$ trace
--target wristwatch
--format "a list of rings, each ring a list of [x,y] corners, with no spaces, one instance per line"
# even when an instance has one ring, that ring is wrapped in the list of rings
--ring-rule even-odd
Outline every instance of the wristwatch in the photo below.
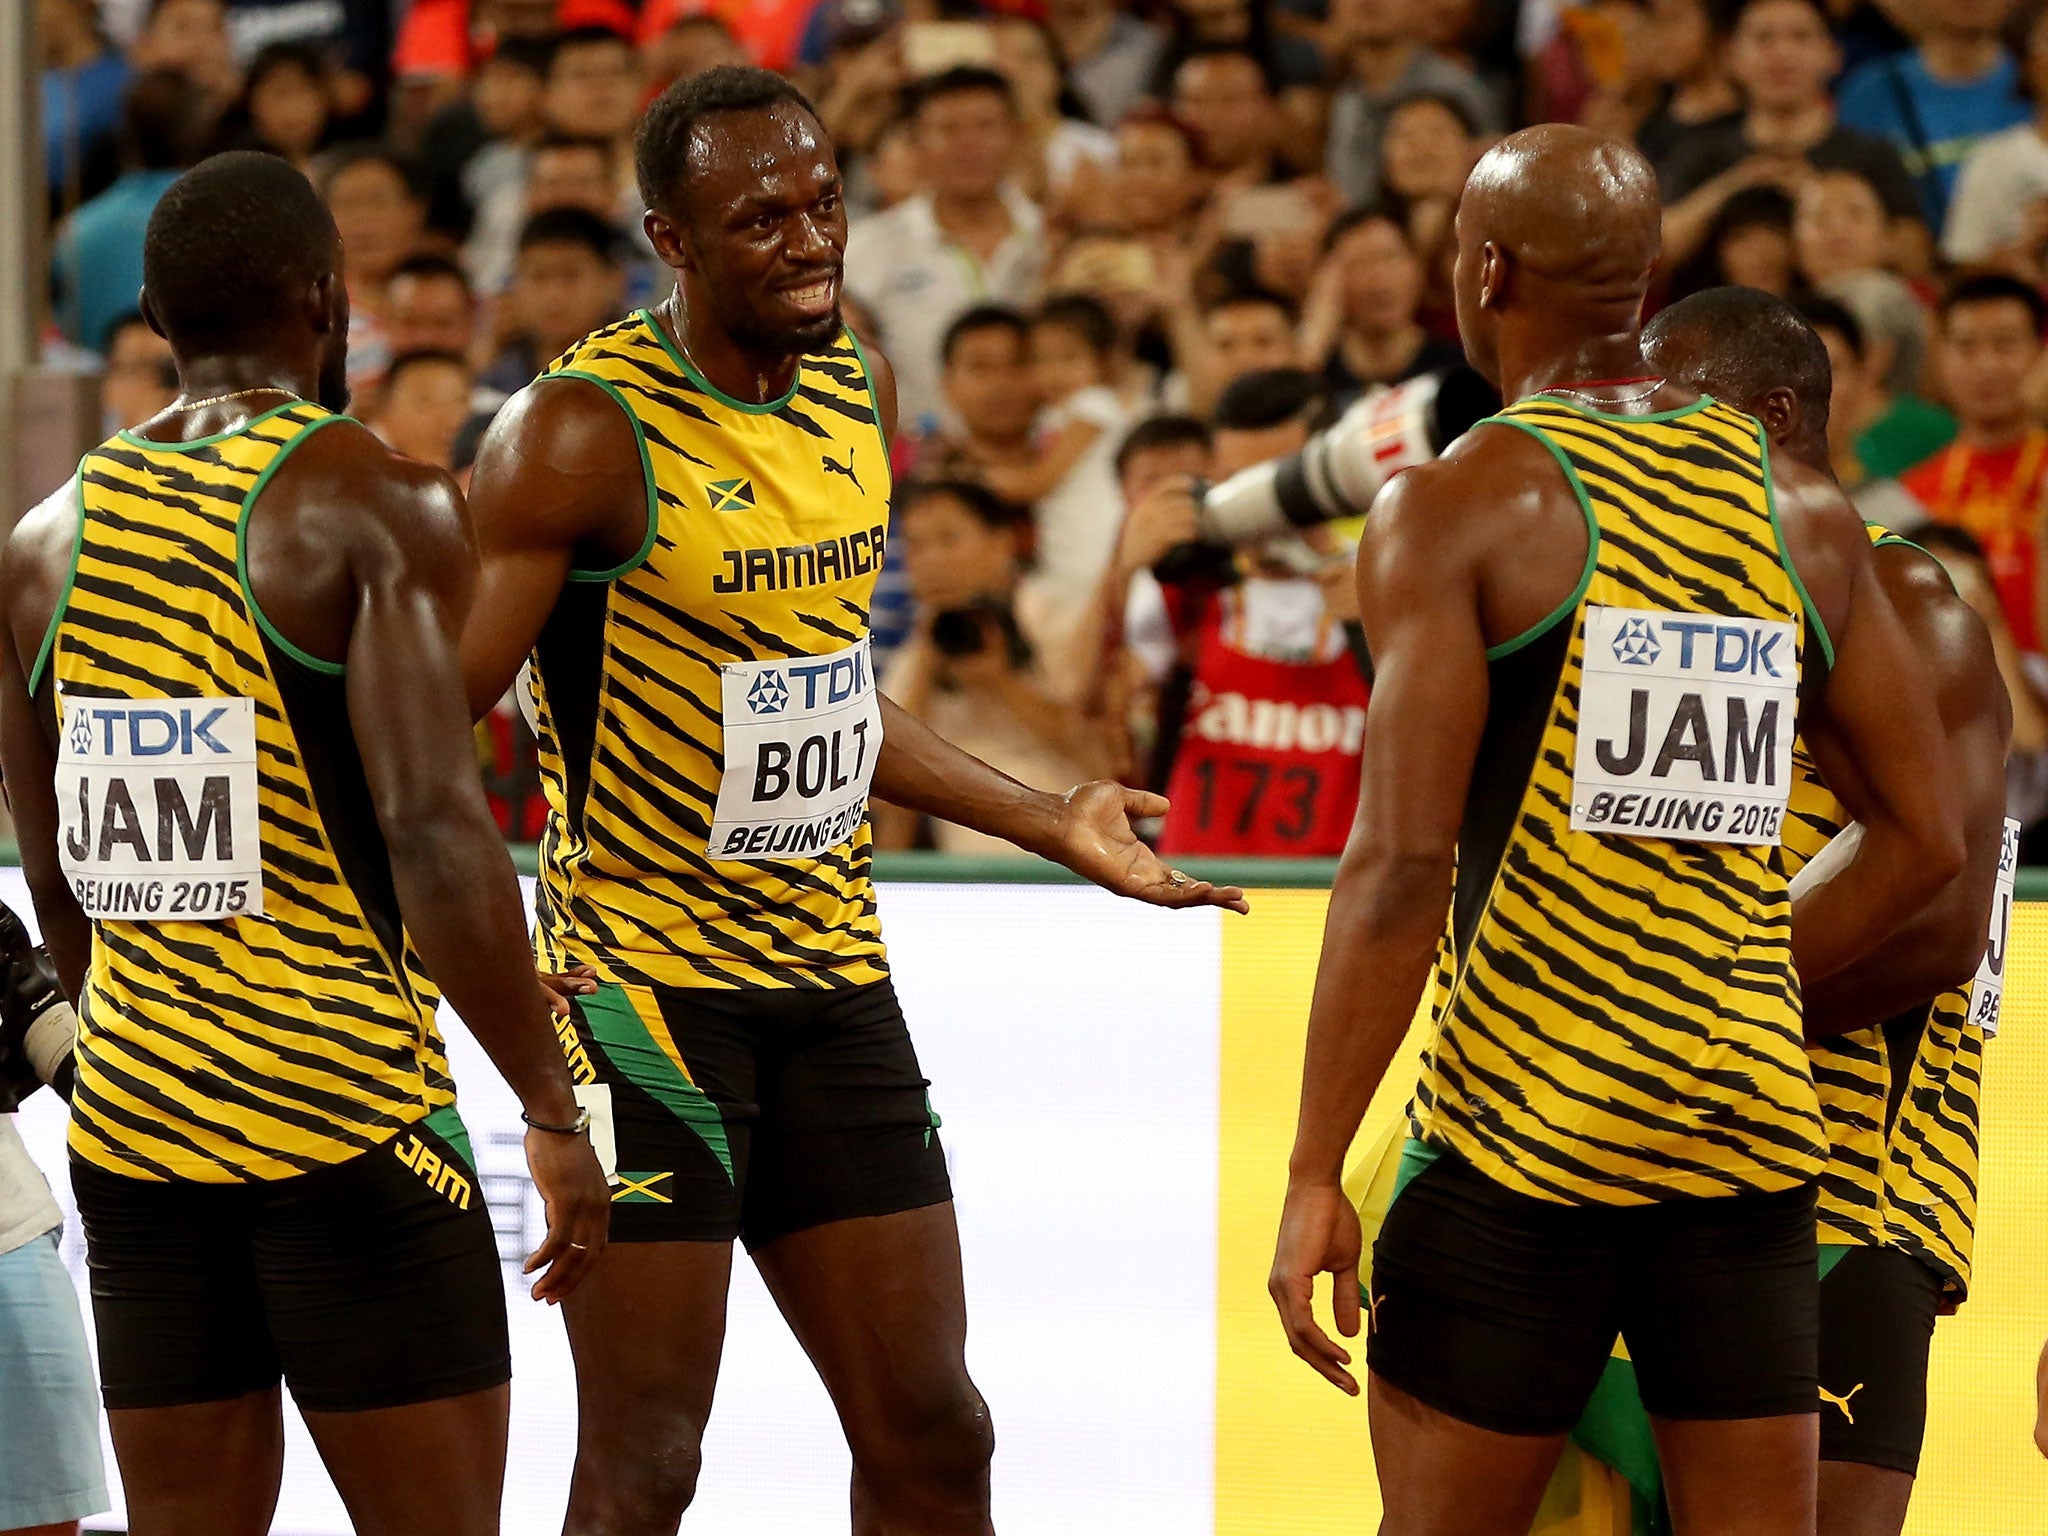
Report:
[[[587,1106],[580,1104],[575,1118],[570,1124],[556,1124],[538,1120],[525,1111],[521,1110],[521,1119],[529,1127],[551,1133],[567,1135],[585,1134],[591,1122],[591,1112]]]

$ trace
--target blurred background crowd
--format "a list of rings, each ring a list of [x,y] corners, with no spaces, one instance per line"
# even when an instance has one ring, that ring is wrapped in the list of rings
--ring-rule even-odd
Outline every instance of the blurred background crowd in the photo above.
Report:
[[[873,613],[885,689],[958,741],[1024,780],[1052,788],[1109,771],[1172,795],[1160,842],[1173,855],[1334,855],[1349,826],[1371,670],[1352,601],[1344,528],[1225,552],[1199,539],[1203,487],[1292,452],[1366,393],[1463,368],[1449,288],[1454,205],[1472,162],[1506,128],[1569,119],[1633,140],[1666,192],[1665,271],[1653,302],[1734,281],[1799,302],[1832,354],[1834,467],[1868,514],[1927,543],[1991,626],[2016,712],[2009,809],[2032,827],[2048,812],[2048,562],[2040,554],[2048,476],[2048,13],[2001,0],[679,0],[40,0],[42,103],[51,239],[45,361],[99,373],[108,430],[149,417],[173,397],[167,351],[134,314],[145,220],[178,170],[218,148],[264,148],[306,169],[331,206],[347,248],[355,412],[400,450],[464,475],[495,409],[584,333],[663,297],[669,284],[641,230],[630,143],[642,104],[675,78],[735,60],[783,70],[808,92],[837,145],[853,217],[844,273],[848,320],[894,361],[903,403],[889,560]],[[479,739],[507,835],[531,838],[541,821],[530,746],[509,709]],[[981,852],[974,835],[877,807],[878,845]]]

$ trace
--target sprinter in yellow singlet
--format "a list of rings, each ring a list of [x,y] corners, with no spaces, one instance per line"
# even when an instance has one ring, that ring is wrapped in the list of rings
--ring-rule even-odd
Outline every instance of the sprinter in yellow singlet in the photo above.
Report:
[[[2005,819],[2005,760],[2012,716],[1988,633],[1930,551],[1873,526],[1876,569],[1935,691],[1963,799],[1967,859],[1962,873],[1864,960],[1804,990],[1801,1008],[1830,1148],[1819,1189],[1821,1410],[1819,1528],[1827,1536],[1898,1536],[1905,1523],[1925,1426],[1928,1355],[1936,1317],[1967,1299],[1976,1211],[1980,1096],[1988,1042],[1997,1032],[2018,826]],[[1757,290],[1730,287],[1700,293],[1662,311],[1644,333],[1645,356],[1674,379],[1734,404],[1763,422],[1775,451],[1828,474],[1831,367],[1823,337],[1790,304]],[[1848,827],[1847,812],[1800,752],[1784,837],[1785,868],[1794,877]],[[1818,305],[1807,313],[1816,324],[1855,328],[1848,312]]]
[[[38,916],[64,992],[78,1003],[70,1166],[90,1258],[101,1376],[132,1529],[140,1536],[254,1536],[269,1529],[284,1458],[279,1378],[289,1387],[358,1530],[488,1536],[497,1531],[507,1439],[509,1352],[498,1252],[434,1022],[438,987],[491,1055],[529,1114],[528,1159],[549,1212],[536,1295],[559,1301],[599,1256],[609,1205],[523,938],[518,887],[481,792],[460,682],[457,635],[476,572],[460,498],[446,475],[392,453],[345,415],[347,303],[334,222],[302,174],[276,157],[246,152],[209,159],[164,193],[145,234],[142,311],[176,356],[181,394],[168,409],[85,455],[74,481],[27,517],[7,543],[0,592],[0,754]]]
[[[1394,480],[1373,508],[1359,556],[1360,601],[1379,676],[1367,726],[1359,818],[1334,888],[1312,1011],[1301,1114],[1270,1288],[1296,1353],[1351,1392],[1350,1356],[1313,1320],[1313,1277],[1331,1270],[1339,1332],[1359,1331],[1360,1230],[1339,1183],[1346,1149],[1433,972],[1435,1030],[1414,1096],[1406,1171],[1372,1255],[1369,1411],[1389,1533],[1526,1533],[1550,1473],[1620,1334],[1652,1416],[1677,1528],[1694,1536],[1811,1536],[1814,1519],[1817,1294],[1814,1189],[1827,1149],[1800,1028],[1799,987],[1839,972],[1925,903],[1962,865],[1960,815],[1937,710],[1880,587],[1862,524],[1830,481],[1772,457],[1755,420],[1660,377],[1643,361],[1637,325],[1660,246],[1655,177],[1630,147],[1555,124],[1512,135],[1478,163],[1458,208],[1457,307],[1468,356],[1510,404],[1438,459]],[[1796,729],[1828,767],[1866,833],[1855,856],[1794,913],[1779,855]]]
[[[855,1529],[982,1535],[989,1523],[990,1420],[966,1369],[960,1254],[938,1124],[889,977],[869,871],[869,793],[1012,840],[1123,894],[1163,905],[1243,905],[1241,894],[1171,873],[1133,837],[1126,819],[1165,803],[1105,782],[1054,795],[1019,785],[945,743],[877,693],[867,613],[888,540],[893,377],[838,316],[846,225],[839,168],[811,108],[787,81],[760,69],[719,68],[674,85],[649,108],[636,147],[649,236],[678,281],[668,300],[587,338],[507,406],[482,448],[471,490],[485,577],[464,648],[472,708],[487,709],[525,667],[521,694],[536,723],[550,815],[543,842],[537,946],[545,968],[595,972],[564,1028],[564,1043],[613,1177],[613,1248],[567,1312],[579,1383],[580,1430],[568,1532],[671,1532],[692,1495],[720,1356],[733,1239],[742,1239],[832,1395],[853,1452]]]

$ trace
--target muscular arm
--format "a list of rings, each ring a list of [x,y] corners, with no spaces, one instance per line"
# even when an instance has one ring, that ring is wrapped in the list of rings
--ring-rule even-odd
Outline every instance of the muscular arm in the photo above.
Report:
[[[76,538],[77,504],[69,486],[24,517],[0,555],[0,607],[4,607],[4,623],[0,623],[0,763],[23,866],[45,944],[57,968],[60,984],[74,1003],[82,996],[90,957],[91,926],[62,874],[58,853],[59,817],[54,788],[56,759],[51,737],[52,722],[30,697],[27,678],[58,602]]]
[[[638,447],[627,417],[599,387],[581,379],[539,379],[506,403],[483,440],[469,488],[469,509],[480,563],[475,601],[460,637],[462,685],[472,720],[487,714],[511,686],[558,600],[579,550],[614,566],[631,557],[645,536],[648,503]]]
[[[534,1119],[557,1125],[573,1122],[578,1110],[546,995],[533,972],[517,878],[484,797],[465,702],[456,644],[476,586],[476,559],[459,495],[444,475],[395,456],[366,465],[360,451],[343,460],[326,453],[292,485],[300,504],[349,527],[347,561],[355,595],[346,655],[347,708],[408,933],[432,977]],[[602,1247],[609,1208],[602,1177],[584,1139],[535,1132],[527,1146],[537,1181],[551,1206],[549,1237],[528,1268],[553,1264],[534,1294],[554,1300],[574,1286]]]
[[[1931,901],[1964,867],[1963,817],[1956,772],[1924,665],[1881,582],[1863,525],[1832,482],[1787,460],[1778,469],[1778,496],[1788,550],[1835,642],[1835,661],[1819,694],[1804,710],[1801,729],[1822,776],[1865,830],[1860,845],[1840,872],[1808,891],[1795,903],[1793,950],[1804,986],[1814,987],[1868,954]]]
[[[1965,867],[1929,902],[1861,960],[1805,989],[1805,1033],[1815,1039],[1873,1025],[1919,1006],[1971,977],[1983,955],[2003,840],[2005,784],[2004,761],[2012,717],[1985,625],[1954,592],[1938,564],[1916,551],[1892,545],[1874,552],[1880,581],[1929,677],[1955,766],[1963,816]]]
[[[1381,494],[1366,525],[1358,560],[1359,602],[1378,672],[1363,740],[1359,810],[1332,888],[1311,1008],[1297,1131],[1289,1166],[1289,1190],[1270,1287],[1294,1351],[1346,1392],[1358,1391],[1344,1351],[1312,1319],[1314,1275],[1330,1269],[1338,1327],[1347,1337],[1358,1332],[1357,1270],[1360,1244],[1356,1217],[1341,1189],[1342,1161],[1421,998],[1452,894],[1459,827],[1487,713],[1489,684],[1476,571],[1458,522],[1482,505],[1472,466],[1443,461],[1400,477]]]

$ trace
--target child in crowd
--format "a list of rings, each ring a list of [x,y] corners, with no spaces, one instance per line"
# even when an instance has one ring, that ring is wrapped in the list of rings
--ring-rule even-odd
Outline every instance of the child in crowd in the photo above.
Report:
[[[1120,347],[1119,331],[1106,308],[1093,297],[1075,294],[1049,299],[1033,316],[1030,332],[1031,371],[1045,407],[1038,426],[1039,451],[1033,463],[987,467],[983,481],[999,498],[1033,506],[1038,564],[1031,580],[1049,606],[1055,630],[1065,630],[1078,619],[1112,553],[1116,541],[1119,504],[1114,463],[1116,446],[1127,423],[1127,411],[1113,386]]]
[[[1107,766],[1103,741],[1078,710],[1056,698],[1044,663],[1036,604],[1020,582],[1029,535],[1029,515],[968,480],[906,483],[897,499],[894,518],[918,612],[912,636],[887,665],[881,685],[893,700],[965,749],[1033,788],[1062,789],[1099,775]],[[949,823],[933,821],[930,834],[942,852],[1015,854],[1013,845]],[[876,845],[885,848],[913,847],[919,837],[919,819],[912,811],[876,804]]]

